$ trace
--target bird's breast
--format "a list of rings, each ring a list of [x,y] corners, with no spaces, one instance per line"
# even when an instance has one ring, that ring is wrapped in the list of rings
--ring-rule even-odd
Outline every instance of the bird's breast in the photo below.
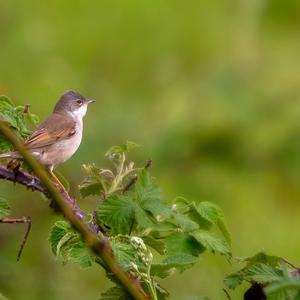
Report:
[[[68,138],[61,141],[59,141],[53,144],[50,149],[48,149],[43,153],[41,158],[40,159],[43,164],[55,166],[60,164],[72,157],[79,147],[81,143],[82,137],[82,122],[77,122],[76,128],[75,130],[75,134]]]

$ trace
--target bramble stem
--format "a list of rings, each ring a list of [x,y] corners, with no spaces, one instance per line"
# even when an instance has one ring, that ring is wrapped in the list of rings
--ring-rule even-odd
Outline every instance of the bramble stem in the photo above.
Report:
[[[105,236],[99,231],[97,236],[85,222],[74,212],[70,203],[66,201],[61,191],[57,189],[49,177],[43,165],[33,158],[29,151],[25,147],[23,144],[8,127],[3,121],[0,121],[0,131],[12,144],[15,148],[22,156],[25,162],[29,164],[35,174],[46,189],[46,195],[53,200],[61,213],[81,235],[84,242],[105,264],[108,270],[113,273],[116,278],[125,289],[132,295],[134,299],[141,300],[149,300],[149,298],[144,291],[137,280],[136,280],[127,273],[122,270],[115,258],[110,244]],[[70,196],[69,199],[73,199]]]

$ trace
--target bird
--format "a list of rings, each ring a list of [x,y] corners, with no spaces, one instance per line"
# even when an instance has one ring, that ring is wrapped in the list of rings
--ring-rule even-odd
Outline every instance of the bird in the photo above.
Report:
[[[24,142],[25,146],[35,159],[45,166],[54,179],[58,180],[52,171],[58,166],[72,157],[79,147],[81,143],[83,130],[83,119],[87,112],[88,105],[96,101],[93,99],[88,99],[84,97],[76,91],[71,90],[65,92],[59,99],[55,106],[53,111],[46,120],[41,123]],[[12,151],[0,154],[0,158],[7,158],[15,160],[22,160],[22,156],[16,151]]]

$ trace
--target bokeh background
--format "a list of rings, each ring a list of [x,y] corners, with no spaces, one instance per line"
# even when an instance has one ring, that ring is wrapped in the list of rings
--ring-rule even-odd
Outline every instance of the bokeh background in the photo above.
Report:
[[[159,181],[168,202],[178,195],[197,201],[206,200],[213,201],[223,208],[232,234],[234,256],[247,256],[264,249],[269,253],[282,255],[296,264],[300,264],[299,218],[300,200],[300,2],[296,0],[238,0],[182,1],[178,0],[152,1],[141,0],[89,1],[80,0],[22,1],[0,0],[0,94],[6,94],[18,104],[30,103],[33,111],[43,118],[48,115],[58,97],[67,89],[75,89],[97,100],[86,116],[84,140],[78,154],[58,169],[71,181],[72,194],[78,195],[77,186],[82,179],[81,164],[93,161],[102,166],[108,166],[103,154],[111,146],[131,139],[143,146],[130,155],[141,164],[148,158],[154,159],[153,174]],[[0,195],[11,200],[14,215],[31,215],[33,219],[32,232],[21,261],[16,263],[16,254],[25,228],[21,225],[0,225],[0,291],[9,299],[33,300],[96,299],[109,286],[102,271],[95,267],[82,271],[72,263],[64,266],[52,256],[47,239],[49,228],[56,219],[41,196],[6,182],[0,182]],[[161,282],[171,291],[171,300],[184,300],[191,296],[205,295],[213,299],[226,299],[222,289],[224,275],[236,268],[235,263],[231,266],[221,257],[206,253],[193,269]],[[87,209],[95,204],[96,199],[87,199],[79,203]],[[232,294],[232,299],[241,299],[246,285]]]

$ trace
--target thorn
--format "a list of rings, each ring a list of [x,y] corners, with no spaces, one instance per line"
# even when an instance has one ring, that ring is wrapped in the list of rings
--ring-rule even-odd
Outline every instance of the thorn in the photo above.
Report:
[[[151,167],[152,165],[152,160],[147,160],[144,168],[147,169]]]
[[[31,105],[30,104],[26,104],[24,107],[24,109],[23,113],[25,114],[29,113],[29,109]]]

